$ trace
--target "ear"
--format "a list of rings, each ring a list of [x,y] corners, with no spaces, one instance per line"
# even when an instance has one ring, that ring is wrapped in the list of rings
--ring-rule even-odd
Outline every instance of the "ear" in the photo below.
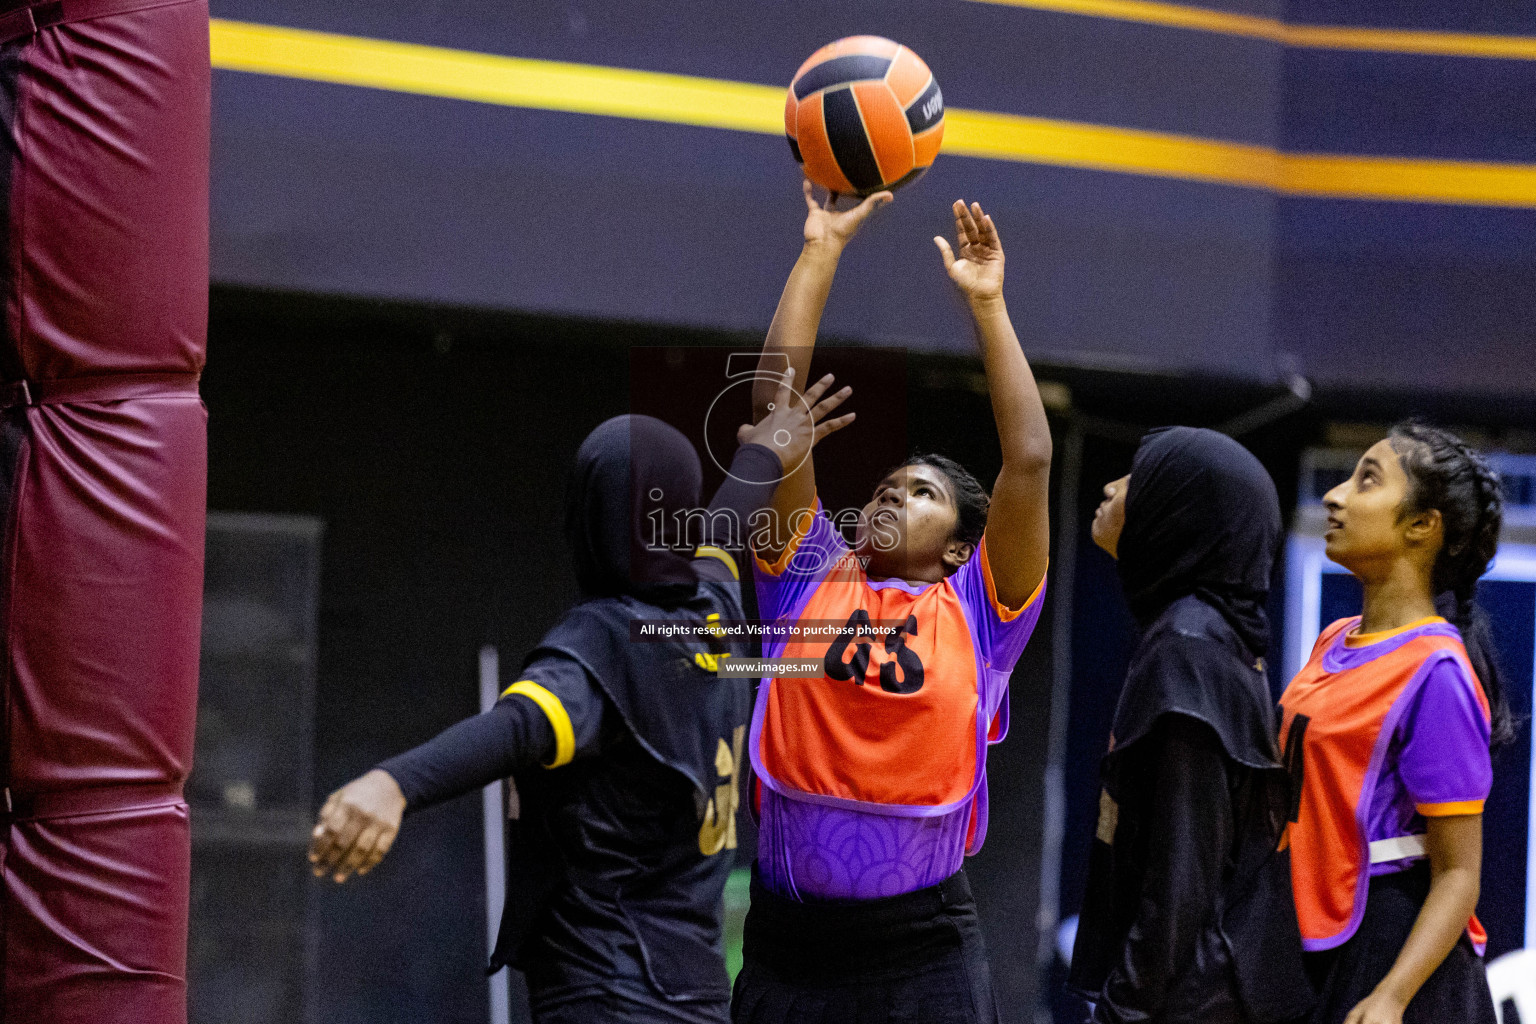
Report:
[[[1404,537],[1407,542],[1414,545],[1432,545],[1437,547],[1443,538],[1443,520],[1440,510],[1431,508],[1414,515],[1405,525]]]
[[[972,543],[951,540],[941,557],[947,572],[953,572],[970,560],[974,553],[975,547]]]

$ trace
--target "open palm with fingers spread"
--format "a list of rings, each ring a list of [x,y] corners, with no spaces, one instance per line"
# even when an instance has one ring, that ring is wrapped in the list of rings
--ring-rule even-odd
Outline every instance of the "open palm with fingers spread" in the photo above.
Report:
[[[958,255],[944,238],[935,235],[934,241],[938,248],[949,276],[971,302],[1001,297],[1004,274],[1004,254],[998,231],[990,216],[985,214],[979,203],[971,203],[968,208],[964,201],[958,200],[952,205],[955,217]]]
[[[803,399],[793,391],[794,369],[790,368],[783,376],[768,414],[756,424],[744,424],[737,431],[737,444],[755,443],[768,448],[778,456],[784,475],[793,472],[814,446],[830,434],[846,426],[856,418],[853,412],[827,419],[852,394],[852,388],[847,386],[830,395],[825,395],[834,382],[833,374],[826,375],[805,391]]]

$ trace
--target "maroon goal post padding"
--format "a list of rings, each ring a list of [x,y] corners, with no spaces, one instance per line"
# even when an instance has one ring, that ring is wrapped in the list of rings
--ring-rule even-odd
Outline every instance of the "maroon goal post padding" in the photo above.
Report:
[[[0,157],[0,224],[3,342],[0,346],[0,494],[4,515],[0,608],[3,619],[5,828],[0,846],[0,959],[4,959],[1,1017],[8,1023],[183,1022],[190,848],[188,812],[180,792],[191,763],[197,683],[206,481],[206,413],[196,390],[206,344],[210,69],[207,0],[60,0],[23,6],[0,0],[0,116],[9,146]]]

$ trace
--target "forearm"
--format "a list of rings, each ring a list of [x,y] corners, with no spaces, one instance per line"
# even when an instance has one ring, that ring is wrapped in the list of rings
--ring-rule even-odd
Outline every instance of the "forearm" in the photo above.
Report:
[[[1004,462],[994,484],[986,534],[989,559],[998,598],[1010,607],[1017,607],[1027,600],[1045,574],[1049,556],[1049,481],[1052,446],[1049,423],[1031,370],[1023,353],[1001,295],[971,301]]]
[[[771,449],[759,444],[745,444],[738,449],[726,478],[716,492],[709,506],[707,543],[734,550],[745,547],[748,528],[754,514],[771,506],[782,470],[779,458]]]
[[[999,295],[970,301],[971,311],[977,332],[1006,472],[1010,469],[1028,473],[1048,473],[1052,452],[1052,444],[1049,423],[1033,374],[1019,342],[1003,298]]]
[[[1479,871],[1474,867],[1457,867],[1438,873],[1432,881],[1430,891],[1409,935],[1391,970],[1377,987],[1406,1006],[1454,947],[1476,909],[1480,884]]]
[[[422,745],[381,763],[378,767],[394,778],[406,799],[407,813],[424,809],[553,759],[555,736],[544,712],[530,700],[516,696],[499,701],[490,711],[458,723]]]
[[[840,258],[842,246],[834,241],[806,242],[786,283],[765,340],[759,365],[760,372],[753,389],[753,420],[758,422],[766,412],[777,386],[778,375],[785,367],[784,358],[795,371],[795,389],[802,392],[809,381],[810,364],[820,322]]]

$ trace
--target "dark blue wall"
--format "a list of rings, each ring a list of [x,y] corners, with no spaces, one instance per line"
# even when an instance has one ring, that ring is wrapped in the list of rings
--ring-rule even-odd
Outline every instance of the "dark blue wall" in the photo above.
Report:
[[[780,137],[504,107],[222,71],[215,86],[214,277],[220,283],[398,298],[750,331],[764,330],[800,238],[799,174]],[[559,5],[451,0],[430,4],[215,0],[221,17],[506,54],[781,84],[818,45],[844,34],[880,32],[911,45],[934,66],[949,105],[1270,144],[1277,129],[1278,48],[1273,44],[966,2],[721,5],[698,0]],[[951,294],[929,238],[952,227],[947,206],[956,197],[981,199],[995,214],[1012,256],[1009,289],[1030,350],[1061,362],[1135,368],[1177,367],[1269,379],[1273,196],[1249,189],[946,156],[858,241],[827,315],[828,333],[873,342],[970,352],[970,336],[954,327]]]
[[[739,330],[762,330],[798,239],[797,173],[780,139],[767,135],[513,108],[221,71],[215,84],[214,280],[225,283]],[[1525,294],[1536,280],[1536,211],[1271,196],[1267,191],[946,155],[861,241],[826,318],[829,333],[863,341],[967,352],[971,341],[951,328],[948,288],[927,239],[947,226],[946,204],[957,195],[986,201],[1011,245],[1010,293],[1031,355],[1064,365],[1207,372],[1262,381],[1296,368],[1325,385],[1485,393],[1530,391],[1536,372],[1522,355],[1536,340]],[[475,51],[781,84],[817,45],[846,33],[880,32],[911,45],[933,66],[951,105],[1329,153],[1536,163],[1536,76],[1529,61],[1298,49],[1246,38],[957,0],[724,6],[699,0],[550,4],[449,0],[432,4],[214,0],[217,16]],[[1346,6],[1305,0],[1285,10],[1291,21],[1536,33],[1536,15],[1512,2],[1445,6],[1396,0],[1359,0]],[[1218,8],[1274,16],[1280,6],[1233,1]]]
[[[1536,333],[1526,298],[1536,281],[1536,215],[1528,210],[1287,198],[1279,203],[1275,345],[1295,354],[1314,380],[1413,391],[1528,392],[1536,382],[1529,357]],[[1525,164],[1536,162],[1536,119],[1521,114],[1536,106],[1536,65],[1529,61],[1291,48],[1284,54],[1281,147],[1290,152],[1347,153]],[[1518,3],[1437,4],[1413,0],[1291,0],[1286,11],[1291,21],[1445,31],[1536,35],[1536,8]]]

